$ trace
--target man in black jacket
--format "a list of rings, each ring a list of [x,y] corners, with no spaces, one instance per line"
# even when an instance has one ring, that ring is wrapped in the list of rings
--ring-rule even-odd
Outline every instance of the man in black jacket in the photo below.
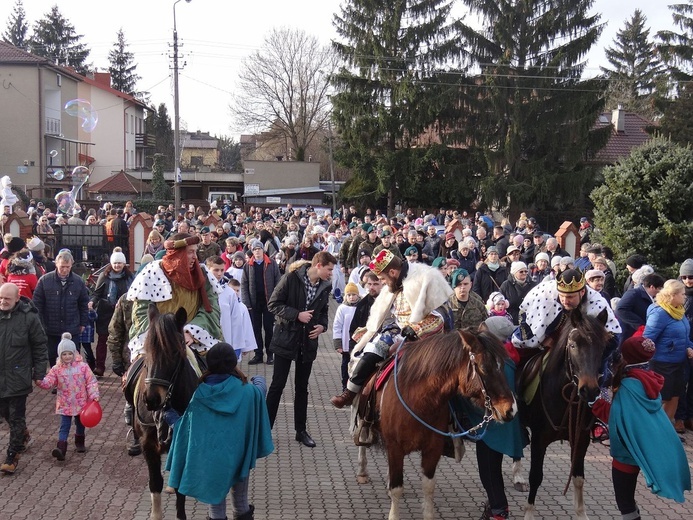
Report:
[[[20,453],[25,450],[30,438],[26,425],[26,402],[28,394],[32,392],[32,381],[41,381],[46,373],[47,359],[46,338],[36,308],[28,298],[20,297],[18,287],[10,282],[0,286],[0,415],[8,422],[10,429],[10,440],[6,459],[0,467],[2,473],[10,475],[16,471]]]
[[[269,350],[274,354],[274,371],[267,397],[267,404],[271,427],[275,422],[281,397],[288,378],[292,361],[296,362],[295,375],[294,422],[297,441],[308,447],[315,447],[315,443],[306,430],[308,397],[308,382],[317,352],[319,335],[328,329],[328,307],[332,273],[337,261],[334,256],[326,252],[319,252],[313,258],[311,263],[295,261],[272,293],[267,307],[276,317],[274,332]]]

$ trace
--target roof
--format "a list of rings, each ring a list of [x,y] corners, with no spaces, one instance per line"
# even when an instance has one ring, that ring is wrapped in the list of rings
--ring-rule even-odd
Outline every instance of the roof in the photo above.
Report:
[[[81,79],[82,77],[74,72],[74,70],[59,66],[47,58],[35,55],[25,51],[6,42],[0,40],[0,64],[11,65],[41,65],[61,72],[76,79]]]
[[[147,193],[152,192],[151,186],[149,182],[138,179],[122,171],[111,176],[88,187],[88,193],[112,193],[135,194],[142,192]]]
[[[197,133],[188,132],[184,134],[183,149],[216,149],[218,146],[218,139],[206,133],[197,132]]]
[[[648,133],[647,128],[654,124],[645,118],[633,112],[624,112],[624,130],[619,132],[614,129],[607,143],[595,156],[594,161],[606,164],[614,164],[620,160],[630,155],[632,150],[646,143],[652,139],[652,135]],[[611,125],[612,116],[612,112],[606,112],[601,114],[596,123],[594,129],[600,129]]]

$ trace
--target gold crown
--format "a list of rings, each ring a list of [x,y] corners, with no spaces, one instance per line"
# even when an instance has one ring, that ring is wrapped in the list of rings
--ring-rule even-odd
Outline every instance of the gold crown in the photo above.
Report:
[[[557,288],[559,292],[569,294],[581,291],[585,286],[585,274],[579,270],[569,269],[559,275],[556,281],[557,283]]]
[[[387,267],[394,257],[394,255],[390,250],[384,249],[379,252],[374,260],[370,263],[369,267],[371,271],[377,275],[381,274]]]

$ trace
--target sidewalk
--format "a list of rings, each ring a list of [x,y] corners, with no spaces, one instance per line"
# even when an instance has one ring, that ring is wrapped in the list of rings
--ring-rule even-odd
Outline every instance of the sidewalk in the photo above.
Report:
[[[329,403],[329,397],[340,391],[339,373],[340,357],[333,351],[330,332],[321,336],[319,356],[313,366],[309,397],[308,430],[317,443],[317,448],[309,449],[295,441],[293,427],[293,379],[289,379],[274,429],[275,453],[260,461],[251,477],[250,500],[256,507],[255,519],[367,520],[387,518],[390,502],[387,492],[387,466],[384,454],[380,449],[369,449],[370,484],[356,484],[357,450],[348,434],[349,410],[335,410]],[[118,378],[109,369],[100,382],[104,415],[100,425],[86,433],[87,454],[76,454],[71,437],[66,462],[58,463],[50,454],[56,442],[59,420],[54,413],[55,395],[36,388],[27,403],[27,422],[34,441],[13,476],[0,476],[0,519],[83,520],[145,520],[149,518],[150,505],[146,467],[142,457],[129,457],[125,450],[126,427],[122,419],[123,401]],[[435,501],[437,519],[480,519],[485,496],[479,481],[473,443],[466,443],[467,452],[461,464],[443,458],[437,470]],[[550,447],[545,464],[545,477],[536,502],[537,512],[543,519],[572,518],[572,491],[562,495],[568,476],[570,457],[568,444],[555,443]],[[600,520],[620,518],[613,499],[610,459],[607,447],[594,443],[588,451],[586,462],[585,502],[589,519]],[[642,476],[639,481],[637,501],[644,519],[688,519],[693,509],[690,502],[680,504],[659,498],[647,491]],[[421,519],[421,484],[418,467],[419,454],[412,454],[405,462],[405,479],[401,513],[403,519]],[[506,487],[512,518],[520,518],[526,494],[515,491],[510,484],[510,459],[505,460]],[[189,520],[201,520],[206,517],[207,507],[189,498],[186,508]],[[272,368],[265,365],[247,366],[248,356],[240,366],[248,375],[261,374],[271,380]],[[175,519],[175,496],[163,494],[164,518]],[[693,432],[685,434],[687,459],[693,463]],[[0,446],[6,450],[9,433],[7,424],[0,427]],[[525,459],[525,474],[529,469],[529,461]],[[693,494],[686,493],[687,500],[693,499]]]

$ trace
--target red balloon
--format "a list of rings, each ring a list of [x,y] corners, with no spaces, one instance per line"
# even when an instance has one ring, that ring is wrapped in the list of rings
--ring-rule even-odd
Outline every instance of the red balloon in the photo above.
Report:
[[[83,426],[90,428],[97,426],[100,422],[102,417],[102,409],[98,401],[89,401],[80,413],[80,420]]]

